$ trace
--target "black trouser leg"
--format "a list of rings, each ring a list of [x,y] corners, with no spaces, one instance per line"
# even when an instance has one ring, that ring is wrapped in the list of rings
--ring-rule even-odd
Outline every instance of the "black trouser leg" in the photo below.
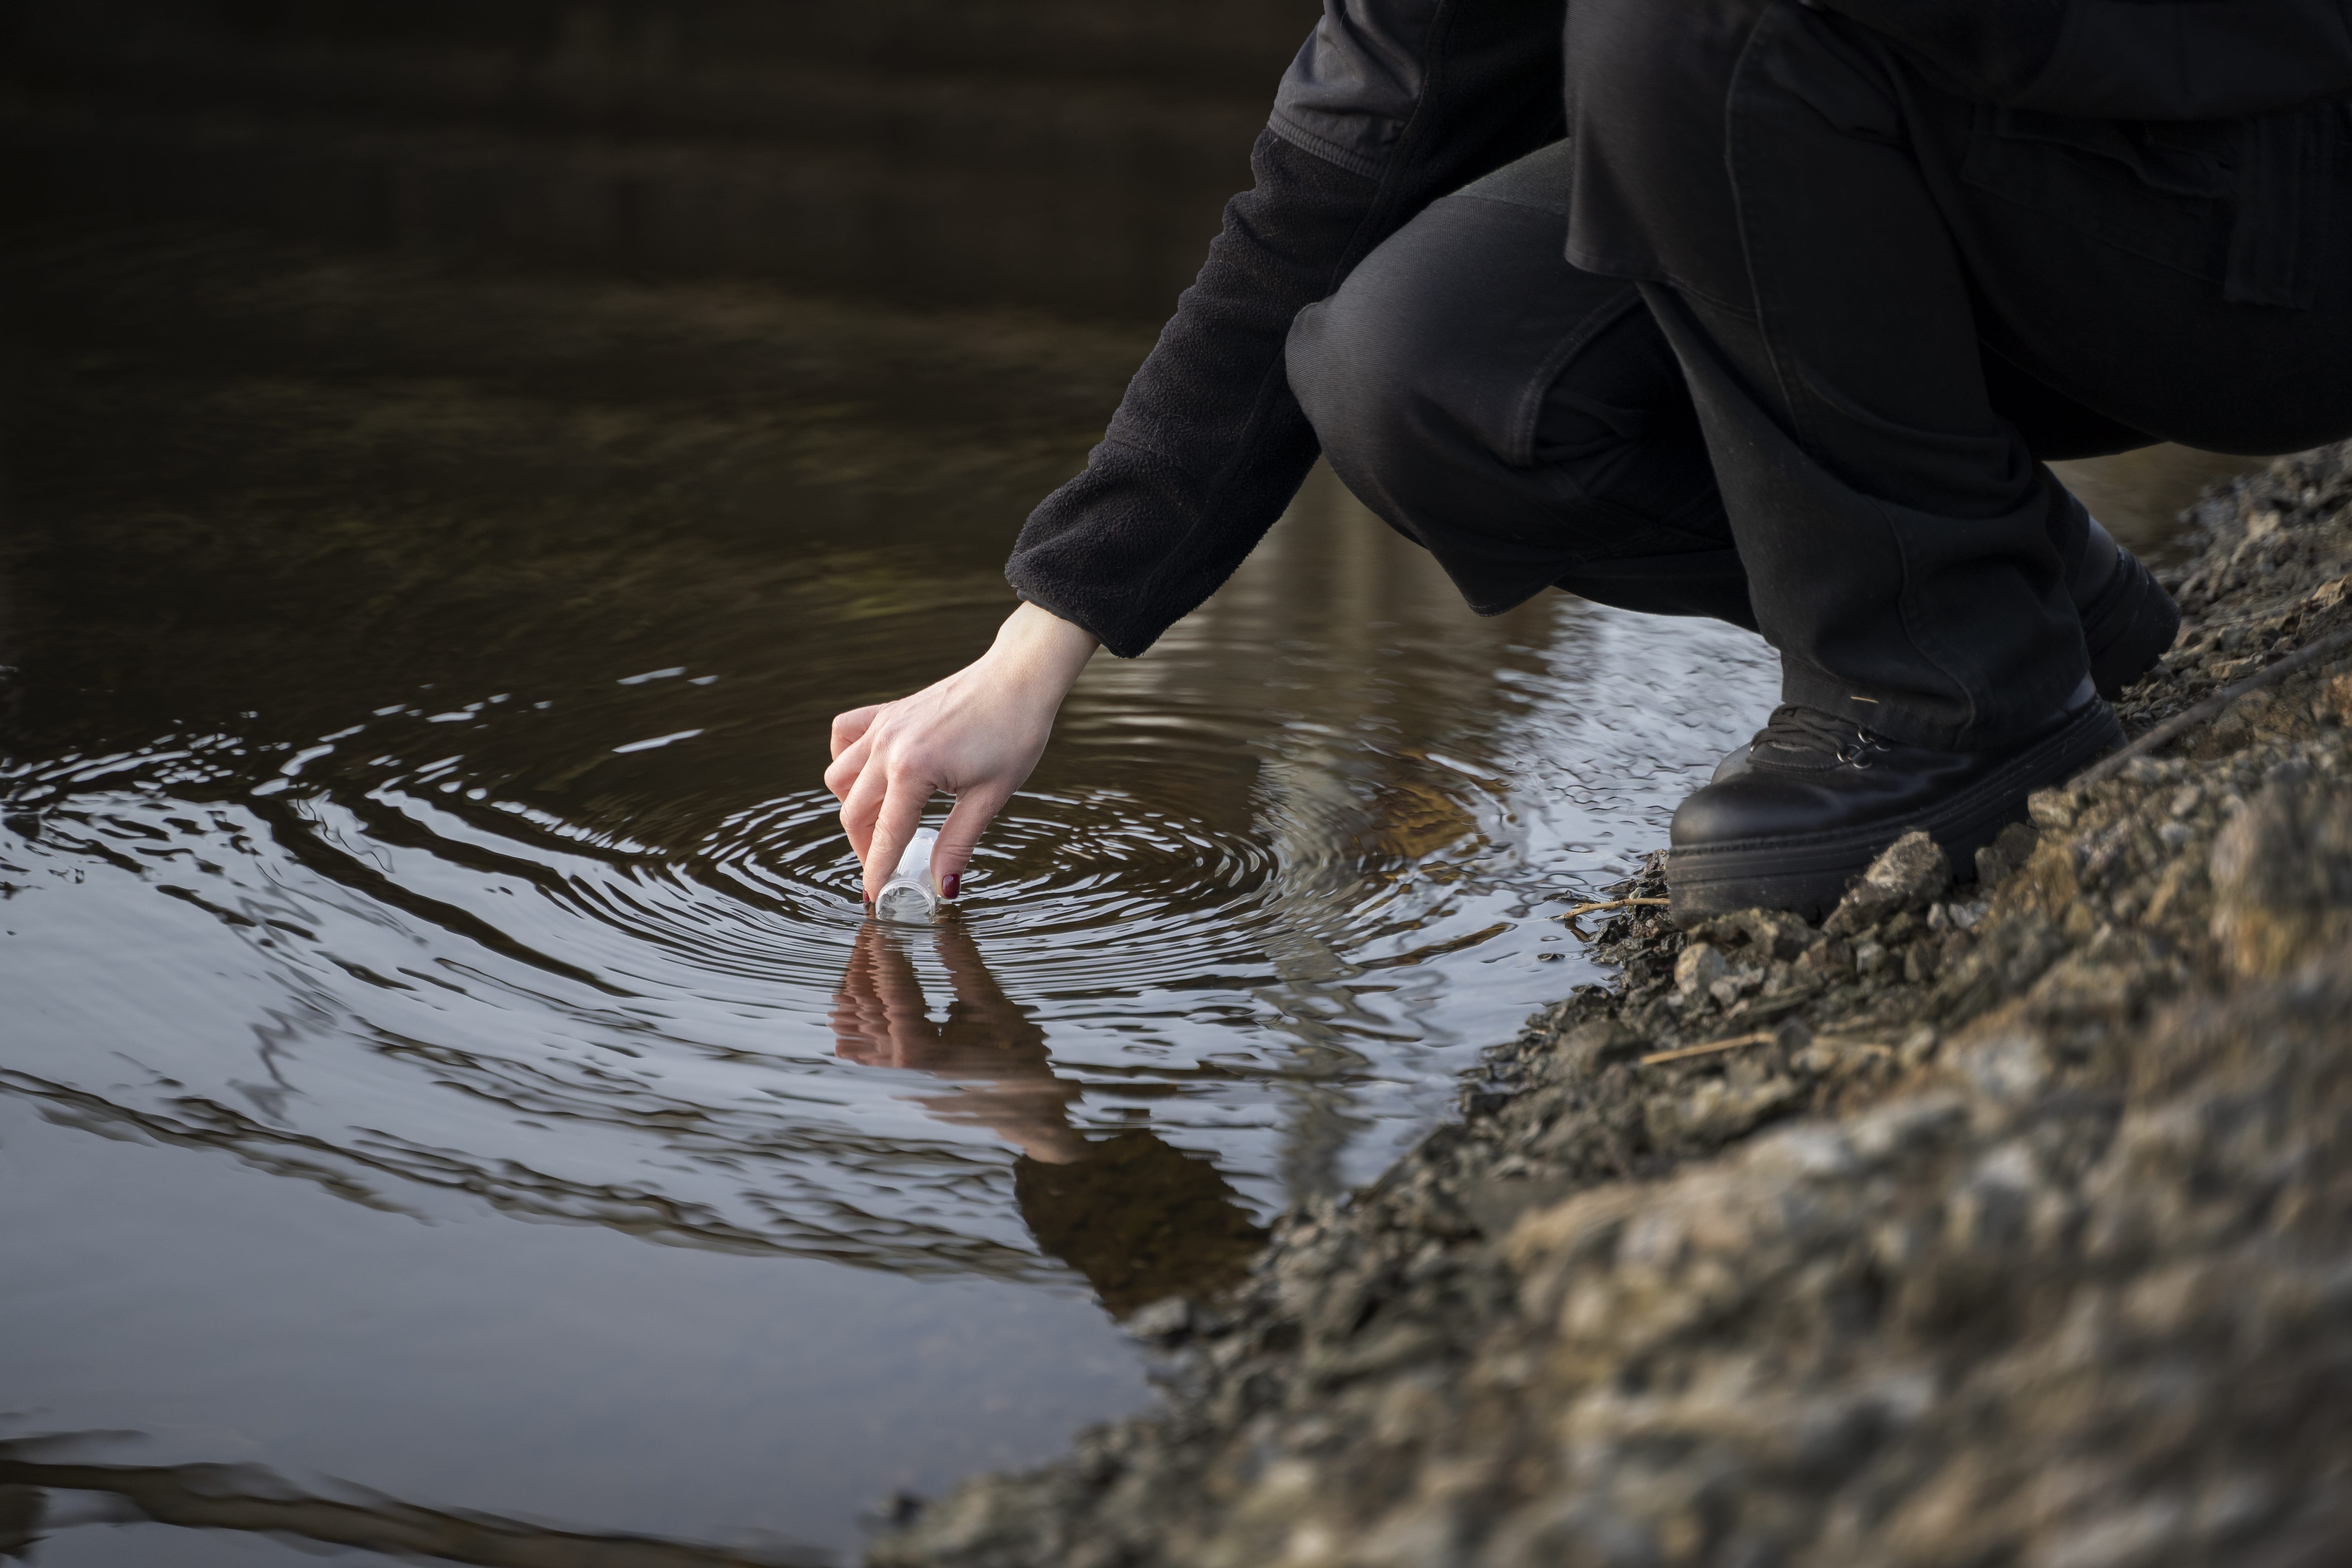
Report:
[[[1918,746],[1956,751],[1997,748],[2037,728],[2080,686],[2085,658],[2068,598],[2066,558],[2085,523],[1988,385],[1982,344],[2123,426],[2196,440],[2205,429],[2260,423],[2216,418],[2221,386],[2277,339],[2278,310],[2252,311],[2148,253],[2200,213],[2119,163],[2097,184],[2066,267],[2021,265],[2017,239],[2042,219],[1972,184],[1979,137],[2000,134],[1993,113],[1937,95],[1865,30],[1783,0],[1579,0],[1570,7],[1566,58],[1575,168],[1569,257],[1585,269],[1635,279],[1685,369],[1762,628],[1782,654],[1786,697]],[[2314,408],[2276,423],[2282,447],[2318,428],[2352,429],[2352,377],[2320,365]],[[2144,346],[2117,355],[2137,366],[2137,378],[2069,351],[2090,342],[2116,349],[2132,332],[2176,349],[2168,363]],[[2049,146],[2010,154],[2046,185],[2086,161],[2075,150]],[[2315,343],[2344,348],[2347,313],[2304,317]]]
[[[1561,259],[1567,223],[1568,150],[1563,143],[1538,152],[1431,207],[1369,257],[1335,297],[1300,313],[1289,341],[1289,379],[1342,483],[1390,524],[1429,548],[1479,613],[1498,614],[1554,583],[1597,601],[1659,614],[1710,616],[1753,628],[1745,579],[1679,366],[1632,284],[1583,272]]]
[[[1707,616],[1755,629],[1747,578],[1682,369],[1634,284],[1586,271],[1564,260],[1572,164],[1564,142],[1538,152],[1428,209],[1365,260],[1334,298],[1302,311],[1290,337],[1290,381],[1341,481],[1387,522],[1431,549],[1476,610],[1496,614],[1552,584],[1599,602],[1658,614]],[[2075,457],[2145,445],[2149,438],[2092,412],[1999,360],[1986,362],[1987,381],[2001,411],[2043,456]],[[2052,546],[2064,559],[2076,602],[2086,602],[2109,567],[2069,510]]]
[[[1655,7],[1609,0],[1572,8],[1571,93],[1579,111],[1579,191],[1600,185],[1664,274],[1643,292],[1687,371],[1766,635],[1782,654],[1784,700],[1842,715],[1905,742],[1950,751],[1996,747],[2043,724],[2084,681],[2087,661],[2061,561],[2081,510],[1990,405],[1966,274],[1916,164],[1896,96],[1877,58],[1799,6],[1770,4]],[[1635,58],[1643,68],[1619,76],[1606,68]],[[1622,268],[1621,256],[1578,258]]]

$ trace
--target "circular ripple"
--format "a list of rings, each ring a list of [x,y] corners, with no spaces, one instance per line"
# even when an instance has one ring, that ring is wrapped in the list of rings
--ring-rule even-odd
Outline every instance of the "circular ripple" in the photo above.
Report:
[[[1060,993],[1096,987],[1147,988],[1264,965],[1254,933],[1277,868],[1273,850],[1264,842],[1165,814],[1116,792],[1021,795],[993,824],[965,874],[971,891],[953,913],[983,943],[991,966],[1006,984]],[[811,791],[776,800],[736,816],[693,858],[692,875],[735,892],[740,912],[768,911],[794,925],[854,926],[864,919],[856,864],[842,839],[831,796]],[[757,948],[740,945],[740,931],[700,956],[730,968],[761,962]],[[696,921],[698,942],[709,940],[707,908]]]

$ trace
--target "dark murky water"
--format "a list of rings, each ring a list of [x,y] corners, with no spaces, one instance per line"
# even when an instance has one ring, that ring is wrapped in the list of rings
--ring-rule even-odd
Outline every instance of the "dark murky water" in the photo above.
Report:
[[[1476,1050],[1593,972],[1549,912],[1620,874],[1772,699],[1767,651],[1745,634],[1546,599],[1495,622],[1471,617],[1429,565],[1319,478],[1239,577],[1145,659],[1090,669],[1040,771],[983,848],[959,917],[908,931],[866,924],[819,775],[832,711],[911,688],[972,656],[1009,605],[997,563],[1025,508],[1081,458],[1143,339],[1004,314],[915,317],[737,290],[521,282],[207,240],[38,233],[10,246],[5,548],[0,546],[0,1550],[45,1496],[44,1566],[290,1561],[268,1529],[504,1562],[426,1508],[690,1543],[646,1563],[799,1560],[853,1551],[865,1507],[1056,1449],[1075,1426],[1143,1404],[1146,1369],[1114,1319],[1157,1296],[1227,1278],[1285,1203],[1370,1175],[1443,1110]],[[2100,467],[2109,521],[2147,539],[2194,488],[2191,458]],[[337,1536],[326,1499],[354,1484],[373,1534]],[[247,1533],[113,1522],[127,1495],[151,1516]]]

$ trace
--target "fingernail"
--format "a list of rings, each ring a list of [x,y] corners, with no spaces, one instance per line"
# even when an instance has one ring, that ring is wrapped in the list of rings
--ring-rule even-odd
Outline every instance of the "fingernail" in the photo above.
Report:
[[[953,900],[960,897],[961,873],[948,876],[942,886],[942,892],[947,900]]]

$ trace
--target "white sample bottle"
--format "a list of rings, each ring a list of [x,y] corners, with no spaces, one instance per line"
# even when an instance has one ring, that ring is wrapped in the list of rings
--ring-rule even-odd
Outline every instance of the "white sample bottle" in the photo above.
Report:
[[[908,921],[925,921],[934,918],[942,896],[931,871],[931,855],[938,837],[936,830],[920,827],[904,851],[897,868],[874,900],[874,913],[880,919]]]

